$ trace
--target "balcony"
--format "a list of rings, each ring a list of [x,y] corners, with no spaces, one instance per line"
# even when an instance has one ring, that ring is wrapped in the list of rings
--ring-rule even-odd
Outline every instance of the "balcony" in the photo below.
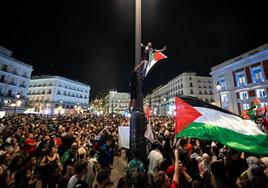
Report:
[[[26,85],[25,84],[21,84],[20,86],[19,84],[19,87],[26,88]]]
[[[16,75],[18,75],[18,72],[14,70],[9,72]]]
[[[7,72],[8,72],[8,71],[7,67],[2,67],[1,70]]]
[[[20,75],[25,78],[30,78],[25,74]]]
[[[16,83],[13,81],[10,82],[6,81],[3,83],[7,83],[5,84],[16,86]]]

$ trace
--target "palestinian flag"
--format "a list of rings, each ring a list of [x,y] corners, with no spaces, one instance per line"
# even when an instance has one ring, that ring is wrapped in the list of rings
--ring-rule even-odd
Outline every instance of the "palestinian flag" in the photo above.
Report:
[[[255,98],[252,103],[252,106],[259,106],[261,103],[259,99],[257,98]]]
[[[242,110],[242,117],[245,119],[250,119],[250,116],[248,114],[248,110]]]
[[[146,67],[145,73],[145,77],[148,73],[157,62],[159,61],[167,58],[168,57],[163,54],[164,53],[158,52],[154,52],[149,59],[149,61]]]
[[[146,119],[149,120],[150,118],[150,108],[148,104],[146,104],[145,115],[146,115]]]
[[[257,128],[256,124],[249,120],[244,120],[239,116],[230,112],[192,97],[180,96],[182,97],[176,97],[176,125],[175,129],[176,137],[179,138],[184,137],[218,141],[227,146],[241,151],[258,154],[268,154],[268,138],[266,134]]]

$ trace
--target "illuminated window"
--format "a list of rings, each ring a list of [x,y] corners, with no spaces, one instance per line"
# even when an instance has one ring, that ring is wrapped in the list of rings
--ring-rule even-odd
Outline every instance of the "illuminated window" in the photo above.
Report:
[[[245,110],[249,109],[250,107],[251,106],[247,103],[243,104],[242,105],[242,109]]]
[[[258,98],[262,98],[266,97],[266,94],[265,89],[256,89],[256,94]]]
[[[254,67],[252,68],[251,69],[251,74],[253,79],[253,83],[259,83],[264,82],[264,78],[263,74],[264,75],[261,67]]]
[[[226,90],[227,89],[226,84],[225,78],[221,78],[219,81],[219,83],[221,86],[221,90]]]
[[[241,92],[240,93],[240,99],[244,100],[247,99],[248,99],[248,93],[245,91]]]
[[[241,72],[236,73],[236,78],[237,84],[239,87],[247,85],[245,72],[243,71]]]
[[[226,94],[222,94],[224,95],[221,95],[221,101],[225,103],[229,102],[228,101],[228,96]]]

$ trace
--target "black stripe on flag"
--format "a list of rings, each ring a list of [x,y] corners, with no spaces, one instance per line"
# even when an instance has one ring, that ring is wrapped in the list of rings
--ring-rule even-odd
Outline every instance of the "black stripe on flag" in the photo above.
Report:
[[[223,112],[224,113],[225,113],[237,116],[241,118],[242,117],[238,115],[226,110],[214,105],[208,103],[195,97],[180,95],[176,96],[178,97],[186,102],[190,105],[194,107],[201,107],[208,108]]]

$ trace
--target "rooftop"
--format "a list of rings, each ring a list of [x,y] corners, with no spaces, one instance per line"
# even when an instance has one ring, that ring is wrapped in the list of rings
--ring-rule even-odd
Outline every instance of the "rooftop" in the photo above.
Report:
[[[0,47],[0,56],[10,60],[14,62],[18,63],[22,65],[32,69],[32,66],[22,62],[11,57],[12,53],[13,52],[1,46]]]
[[[240,61],[249,57],[258,53],[268,50],[268,44],[265,44],[261,46],[245,53],[241,55],[224,62],[213,67],[210,69],[213,71],[217,70],[224,67],[232,64],[236,62]]]
[[[47,79],[52,79],[50,78],[54,79],[58,79],[63,80],[74,83],[74,84],[78,84],[83,86],[90,87],[90,86],[84,83],[80,82],[76,80],[72,80],[67,78],[55,75],[39,75],[41,76],[35,75],[37,76],[32,76],[31,80]]]

